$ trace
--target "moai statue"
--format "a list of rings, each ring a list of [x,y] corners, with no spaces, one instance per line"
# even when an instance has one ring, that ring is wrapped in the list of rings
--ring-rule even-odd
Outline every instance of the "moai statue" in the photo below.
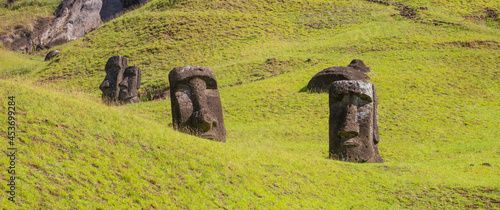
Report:
[[[329,128],[329,152],[330,158],[343,161],[354,162],[382,163],[385,161],[380,157],[378,146],[379,140],[377,101],[375,87],[371,82],[360,80],[342,80],[333,82],[330,87],[329,94],[329,105],[330,109]]]
[[[201,66],[183,66],[185,67],[174,68],[169,74],[172,114],[173,123],[174,129],[187,133],[221,142],[225,142],[225,138],[226,132],[223,119],[222,108],[216,80],[213,71],[209,68]]]
[[[106,76],[104,80],[99,87],[103,93],[102,96],[102,100],[107,104],[113,104],[134,103],[140,101],[138,95],[138,89],[140,86],[141,72],[139,68],[135,66],[127,67],[127,59],[122,56],[118,55],[110,57],[105,65]]]
[[[135,66],[130,66],[125,69],[125,70],[123,74],[123,78],[121,82],[119,84],[120,89],[119,96],[118,98],[120,103],[135,103],[140,102],[140,100],[138,94],[138,89],[140,88],[141,78],[141,71],[139,67]]]
[[[355,59],[346,67],[344,66],[336,66],[327,68],[321,71],[314,76],[309,82],[306,88],[313,92],[328,92],[330,86],[332,82],[342,80],[368,80],[370,79],[365,73],[370,71],[361,60]]]

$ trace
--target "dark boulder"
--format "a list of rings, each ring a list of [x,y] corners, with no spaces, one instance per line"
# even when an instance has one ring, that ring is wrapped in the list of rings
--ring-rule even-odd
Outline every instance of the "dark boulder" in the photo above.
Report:
[[[370,78],[365,74],[366,68],[361,60],[361,63],[357,62],[350,67],[346,67],[338,66],[327,68],[318,73],[314,76],[312,78],[307,85],[307,89],[313,92],[328,92],[331,83],[335,81],[344,80],[369,80]]]
[[[45,57],[45,61],[49,61],[53,59],[54,57],[58,55],[60,51],[58,50],[52,50],[54,51],[50,51]]]
[[[366,66],[363,61],[358,59],[353,59],[355,60],[352,60],[350,64],[347,66],[353,68],[362,72],[366,73],[370,71],[369,67]]]

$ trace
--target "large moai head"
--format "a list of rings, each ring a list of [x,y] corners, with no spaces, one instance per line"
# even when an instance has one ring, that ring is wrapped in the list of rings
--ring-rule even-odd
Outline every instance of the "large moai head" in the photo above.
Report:
[[[106,76],[104,80],[99,87],[103,93],[102,96],[103,101],[108,104],[116,103],[118,100],[120,89],[119,85],[122,81],[124,72],[127,66],[127,59],[122,56],[118,55],[110,58],[108,60],[105,67]]]
[[[379,140],[378,122],[377,103],[375,87],[371,82],[360,80],[343,80],[333,82],[330,87],[329,94],[330,117],[329,120],[329,154],[331,158],[343,161],[354,162],[358,162],[379,163],[384,162],[379,153],[378,146]]]
[[[141,71],[139,67],[135,66],[131,66],[126,68],[123,74],[123,78],[119,85],[120,90],[118,98],[121,104],[122,103],[133,103],[140,102],[140,100],[138,94],[138,89],[140,88],[141,78]]]
[[[198,136],[216,141],[225,142],[225,136],[226,132],[223,119],[222,108],[214,72],[209,68],[201,66],[183,66],[185,67],[174,68],[169,74],[172,113],[173,125],[175,129]]]
[[[353,59],[347,67],[343,66],[336,66],[327,68],[319,72],[314,76],[312,77],[307,86],[307,89],[313,92],[328,92],[330,86],[334,81],[345,80],[367,80],[371,79],[365,74],[370,71],[361,60],[357,59]]]

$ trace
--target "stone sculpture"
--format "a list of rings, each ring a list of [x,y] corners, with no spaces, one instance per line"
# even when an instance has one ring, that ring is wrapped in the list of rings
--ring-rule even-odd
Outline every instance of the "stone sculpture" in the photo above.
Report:
[[[123,74],[123,78],[121,82],[119,84],[120,90],[118,98],[119,101],[123,103],[135,103],[140,102],[138,91],[140,87],[141,77],[141,71],[139,67],[135,66],[130,66],[125,69],[125,70]]]
[[[140,87],[141,73],[140,69],[135,66],[127,67],[127,60],[124,56],[117,55],[109,58],[105,66],[106,76],[104,80],[99,87],[103,93],[102,96],[102,100],[107,104],[114,104],[135,103],[140,101],[138,95],[138,88]]]
[[[384,162],[379,153],[378,144],[380,140],[379,135],[378,124],[377,101],[375,87],[371,82],[360,80],[343,80],[333,82],[330,87],[329,94],[330,117],[329,120],[329,152],[330,158],[351,162],[357,162],[380,163]]]
[[[355,59],[346,67],[338,66],[327,68],[316,74],[309,82],[306,88],[313,92],[328,92],[330,84],[335,81],[344,80],[367,80],[371,79],[364,73],[369,72],[369,68],[365,66],[362,60]]]
[[[169,74],[170,89],[172,113],[172,117],[174,129],[187,133],[221,142],[225,142],[225,138],[226,132],[223,119],[222,108],[215,75],[211,69],[203,66],[183,66],[185,67],[174,68]]]

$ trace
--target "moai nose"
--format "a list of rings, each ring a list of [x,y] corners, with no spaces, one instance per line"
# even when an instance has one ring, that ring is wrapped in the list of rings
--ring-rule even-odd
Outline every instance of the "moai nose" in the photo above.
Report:
[[[207,111],[209,110],[203,109],[202,110],[194,112],[193,115],[193,125],[198,128],[206,132],[210,131],[212,128],[212,127],[216,125],[216,121],[212,114],[211,114]]]
[[[124,79],[124,81],[123,79],[121,83],[120,81],[119,87],[122,88],[126,89],[128,86],[128,79]]]
[[[100,87],[99,85],[100,90],[104,91],[106,89],[110,87],[109,81],[108,80],[104,80],[100,85]]]
[[[195,110],[193,114],[193,125],[199,128],[205,132],[207,132],[211,130],[213,126],[216,126],[217,121],[215,117],[210,113],[210,107],[208,107],[206,91],[206,82],[200,78],[194,78],[189,82],[192,92],[193,110]]]
[[[357,136],[359,133],[359,126],[357,120],[357,107],[358,97],[354,95],[345,95],[343,101],[342,100],[343,106],[343,114],[344,118],[341,122],[340,127],[337,133],[342,139],[351,138]]]

